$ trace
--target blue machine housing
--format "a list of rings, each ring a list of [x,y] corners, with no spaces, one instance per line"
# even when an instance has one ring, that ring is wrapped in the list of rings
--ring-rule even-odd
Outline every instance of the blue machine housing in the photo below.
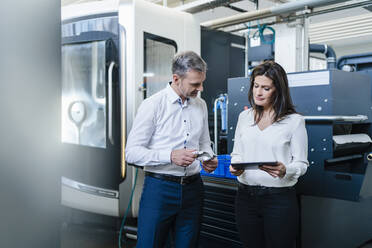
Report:
[[[337,61],[337,68],[340,70],[349,70],[355,72],[363,73],[368,74],[371,78],[372,80],[372,53],[361,53],[363,54],[348,55],[340,57]],[[372,95],[372,90],[371,93]]]
[[[315,121],[307,120],[306,125],[309,143],[308,158],[310,165],[306,174],[301,177],[297,185],[297,191],[302,194],[336,198],[357,201],[364,178],[367,164],[366,155],[370,148],[368,144],[351,144],[350,146],[336,149],[333,143],[333,135],[344,134],[365,133],[371,136],[372,105],[371,90],[371,80],[368,74],[335,70],[323,70],[288,74],[291,95],[297,111],[306,117],[313,116],[348,116],[365,115],[369,119],[365,121],[355,122],[320,120]],[[228,152],[232,151],[234,133],[238,116],[245,108],[250,106],[247,97],[250,85],[249,78],[234,78],[228,80],[228,93],[230,101],[228,106],[229,120]]]

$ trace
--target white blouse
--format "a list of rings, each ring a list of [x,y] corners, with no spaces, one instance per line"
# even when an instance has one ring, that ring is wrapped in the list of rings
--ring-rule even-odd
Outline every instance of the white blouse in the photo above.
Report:
[[[250,169],[246,170],[238,177],[238,181],[244,184],[251,185],[259,185],[269,187],[283,187],[292,186],[297,183],[298,178],[306,172],[309,163],[307,159],[308,147],[308,141],[304,118],[298,114],[293,114],[289,115],[282,120],[274,123],[261,131],[258,126],[254,124],[254,114],[252,108],[240,113],[235,134],[234,146],[231,155],[231,163],[246,162],[276,161],[281,162],[286,166],[286,175],[282,178],[274,178],[266,172],[260,169]]]

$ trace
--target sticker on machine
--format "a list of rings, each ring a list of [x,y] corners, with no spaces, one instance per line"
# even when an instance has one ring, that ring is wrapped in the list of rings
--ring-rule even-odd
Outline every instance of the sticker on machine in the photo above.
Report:
[[[326,71],[309,72],[295,73],[291,73],[287,74],[288,79],[289,87],[295,87],[310,86],[325,85],[329,85],[330,83],[330,74],[328,70]]]

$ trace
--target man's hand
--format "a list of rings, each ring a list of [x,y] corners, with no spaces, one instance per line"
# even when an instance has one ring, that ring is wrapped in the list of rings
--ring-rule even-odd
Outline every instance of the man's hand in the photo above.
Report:
[[[242,168],[242,170],[238,170],[234,168],[230,165],[229,169],[231,174],[236,176],[240,176],[244,171]]]
[[[196,151],[197,150],[182,149],[178,149],[180,150],[173,150],[171,153],[171,161],[175,164],[179,166],[186,167],[193,163],[197,155],[192,153]]]
[[[283,178],[285,176],[286,172],[286,168],[284,164],[280,162],[278,162],[278,165],[273,166],[267,165],[263,165],[259,167],[261,170],[265,171],[273,177],[276,178],[276,177]]]
[[[218,160],[216,158],[206,161],[202,162],[203,169],[207,172],[210,173],[212,172],[217,168],[218,164]]]

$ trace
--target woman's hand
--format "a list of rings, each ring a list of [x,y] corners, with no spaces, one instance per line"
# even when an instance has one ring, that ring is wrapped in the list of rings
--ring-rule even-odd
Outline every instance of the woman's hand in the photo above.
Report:
[[[231,174],[236,176],[240,176],[244,171],[245,170],[237,170],[235,169],[230,165],[229,169]]]
[[[285,176],[286,172],[286,168],[284,164],[280,162],[278,162],[277,165],[273,166],[267,165],[263,165],[259,166],[260,169],[266,172],[272,176],[272,177],[277,178],[275,177],[283,178]]]

